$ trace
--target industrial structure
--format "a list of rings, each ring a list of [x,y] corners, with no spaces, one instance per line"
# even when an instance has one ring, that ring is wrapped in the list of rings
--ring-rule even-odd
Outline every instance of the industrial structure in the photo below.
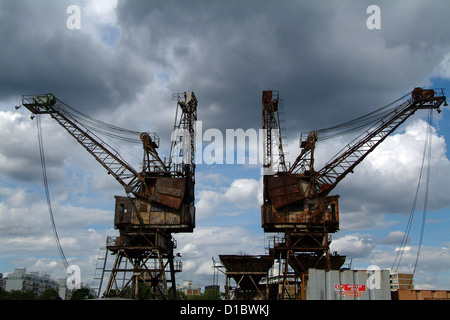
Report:
[[[267,299],[268,288],[267,287],[268,283],[262,284],[260,283],[263,278],[267,279],[269,274],[269,270],[272,266],[273,262],[270,256],[230,255],[219,255],[220,259],[226,270],[225,299],[230,300],[249,300],[256,299],[263,300]],[[235,288],[231,286],[231,280],[233,279],[236,284]]]
[[[266,233],[278,233],[270,241],[268,254],[257,259],[278,266],[276,286],[270,286],[269,276],[265,281],[266,285],[253,283],[253,296],[257,296],[264,286],[268,292],[258,296],[273,299],[303,299],[309,269],[338,270],[342,267],[346,257],[330,251],[331,234],[339,231],[339,196],[329,194],[347,174],[352,172],[358,164],[403,123],[418,110],[438,110],[442,103],[447,103],[442,89],[436,90],[427,90],[417,87],[413,91],[392,103],[366,115],[333,127],[311,132],[300,137],[300,153],[292,165],[286,163],[282,137],[282,117],[284,113],[278,91],[262,91],[262,115],[264,134],[263,148],[264,152],[263,173],[263,203],[261,207],[262,227]],[[320,135],[340,134],[357,131],[364,128],[363,133],[351,142],[319,170],[314,167],[314,154],[316,143],[320,139]],[[227,279],[237,274],[244,274],[252,280],[254,271],[249,268],[255,258],[251,256],[219,256],[227,271]],[[246,291],[248,296],[249,286],[237,280],[233,292]]]
[[[139,295],[139,290],[145,290],[153,296],[168,299],[176,299],[176,290],[175,273],[181,271],[181,261],[175,261],[174,256],[175,240],[171,234],[182,232],[193,232],[195,225],[194,190],[195,178],[195,122],[197,118],[197,100],[193,91],[173,95],[177,105],[170,157],[163,161],[158,154],[159,138],[155,133],[128,131],[94,119],[70,107],[51,94],[22,97],[22,105],[36,115],[48,114],[55,120],[105,168],[108,174],[113,176],[125,190],[126,196],[116,196],[114,227],[119,230],[119,238],[108,237],[106,246],[109,253],[116,256],[104,296],[120,296],[126,288],[131,288],[130,298],[136,299]],[[117,151],[96,135],[94,131],[106,134],[110,136],[120,134],[139,135],[144,150],[142,170],[138,171],[125,161]],[[131,138],[119,137],[130,142]]]
[[[262,116],[264,133],[263,150],[263,203],[261,207],[261,224],[265,233],[270,234],[267,255],[219,255],[226,277],[225,299],[304,299],[309,270],[339,271],[342,267],[347,257],[330,252],[331,235],[339,230],[339,195],[330,195],[338,183],[404,122],[418,110],[438,110],[446,100],[443,90],[416,89],[392,103],[366,115],[333,127],[302,134],[300,138],[300,153],[292,165],[286,162],[282,133],[282,117],[284,113],[278,91],[262,91]],[[106,273],[110,273],[104,296],[121,296],[128,289],[130,298],[137,299],[142,289],[155,298],[176,299],[176,273],[182,270],[181,261],[175,260],[176,241],[171,234],[185,232],[193,232],[195,225],[194,187],[195,183],[195,122],[197,118],[197,100],[193,91],[173,95],[177,105],[169,159],[162,160],[158,154],[159,138],[155,133],[129,131],[94,119],[70,107],[51,94],[22,97],[22,105],[36,115],[49,114],[113,176],[125,190],[126,196],[115,196],[114,226],[119,232],[119,237],[107,237],[106,252],[99,289]],[[131,142],[132,138],[125,138],[122,134],[138,136],[143,147],[142,170],[138,171],[125,161],[117,151],[96,135],[93,131],[115,136]],[[338,153],[319,170],[315,168],[315,152],[316,142],[332,134],[355,132],[363,128],[362,133]],[[106,258],[110,254],[116,257],[111,269],[106,270]]]

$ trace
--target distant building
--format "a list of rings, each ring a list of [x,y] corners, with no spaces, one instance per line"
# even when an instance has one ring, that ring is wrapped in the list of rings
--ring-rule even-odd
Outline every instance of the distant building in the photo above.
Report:
[[[7,274],[3,279],[3,288],[7,291],[17,290],[22,291],[30,291],[34,292],[36,296],[41,294],[48,289],[52,289],[59,290],[58,282],[50,278],[50,275],[46,274],[40,276],[38,272],[34,272],[26,273],[26,268],[16,268],[13,273]]]
[[[418,290],[414,289],[413,274],[405,273],[399,273],[390,271],[390,276],[392,300],[450,300],[450,290]]]
[[[25,291],[31,290],[38,296],[48,289],[55,289],[58,293],[59,297],[64,300],[69,300],[75,290],[68,289],[67,284],[67,278],[61,278],[56,281],[50,278],[49,274],[39,275],[39,272],[34,272],[26,273],[26,268],[16,268],[13,273],[3,274],[0,273],[0,288],[2,288],[6,291],[10,291],[14,290]],[[87,285],[81,284],[81,288],[87,288],[94,297],[97,294]]]
[[[390,275],[391,291],[396,291],[400,289],[414,289],[413,276],[413,274],[405,273],[401,273],[390,271]]]
[[[192,284],[192,281],[188,280],[184,280],[182,285],[177,285],[177,290],[178,290],[186,294],[188,298],[195,296],[197,296],[201,294],[201,290],[199,286],[195,285]]]
[[[450,290],[417,290],[403,289],[399,289],[399,290],[392,292],[392,299],[395,300],[450,300]]]

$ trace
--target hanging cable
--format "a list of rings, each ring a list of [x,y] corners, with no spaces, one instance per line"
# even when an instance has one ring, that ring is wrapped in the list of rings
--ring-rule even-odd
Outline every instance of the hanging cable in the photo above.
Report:
[[[88,115],[71,107],[63,102],[57,99],[58,108],[61,113],[83,125],[86,128],[90,130],[118,140],[124,141],[132,143],[141,143],[140,136],[141,132],[136,131],[127,129],[104,122]]]
[[[416,269],[420,253],[421,244],[422,243],[427,207],[430,176],[431,160],[432,131],[432,112],[431,108],[428,117],[428,125],[426,133],[424,148],[420,172],[419,175],[418,182],[412,207],[405,231],[395,259],[392,265],[391,269],[397,271],[401,262],[408,241],[411,228],[414,218],[414,214],[416,210],[417,201],[422,179],[422,177],[426,161],[428,161],[427,165],[428,165],[427,169],[426,184],[425,197],[423,210],[421,231],[420,236],[419,245],[414,268],[413,275]]]
[[[372,127],[390,114],[401,111],[404,108],[409,106],[409,101],[405,101],[399,105],[397,104],[404,99],[412,93],[408,93],[400,98],[380,108],[365,115],[358,117],[354,119],[331,127],[316,130],[319,135],[318,141],[321,141],[333,138],[355,132]]]
[[[69,266],[68,262],[66,258],[62,247],[60,241],[57,231],[52,209],[48,185],[47,175],[46,171],[45,158],[43,142],[41,126],[40,118],[40,114],[37,114],[36,117],[37,129],[39,145],[40,157],[42,170],[43,180],[48,208],[51,223],[53,232],[56,242],[61,259],[67,271]]]
[[[430,179],[431,164],[432,138],[432,110],[430,110],[429,117],[427,134],[428,154],[427,173],[425,191],[423,211],[422,215],[422,219],[420,235],[418,249],[413,271],[413,277],[415,273],[417,268],[419,258],[422,245],[424,230],[426,218],[428,202],[429,187]]]

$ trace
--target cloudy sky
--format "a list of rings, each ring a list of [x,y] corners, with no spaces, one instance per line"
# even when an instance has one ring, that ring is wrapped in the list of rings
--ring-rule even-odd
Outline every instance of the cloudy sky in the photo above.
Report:
[[[298,140],[300,133],[337,124],[365,114],[399,98],[418,86],[450,90],[450,33],[448,27],[450,4],[447,0],[361,1],[293,1],[222,1],[0,0],[0,184],[0,272],[9,272],[18,267],[50,274],[55,278],[65,276],[53,236],[43,187],[36,126],[26,109],[15,110],[23,94],[52,93],[70,106],[101,120],[132,130],[156,132],[161,139],[160,155],[168,157],[176,105],[172,93],[194,91],[199,102],[198,111],[203,133],[214,128],[225,135],[227,129],[257,130],[262,127],[261,98],[263,90],[279,90],[284,103],[289,161],[299,154]],[[333,235],[332,250],[346,255],[356,269],[375,265],[385,268],[391,267],[406,228],[414,198],[424,149],[427,113],[423,112],[411,118],[337,186],[335,193],[340,195],[341,230]],[[220,254],[265,254],[266,237],[261,228],[260,207],[262,200],[260,165],[203,163],[197,166],[196,177],[197,226],[192,234],[175,234],[184,267],[176,281],[190,280],[201,286],[212,284],[212,257],[217,261]],[[105,246],[106,236],[118,234],[113,228],[114,195],[123,193],[119,184],[52,119],[42,116],[43,135],[54,217],[63,248],[70,263],[80,265],[82,281],[91,285],[99,248]],[[434,115],[430,189],[424,234],[415,281],[418,288],[450,289],[450,195],[450,162],[446,144],[450,137],[450,111],[445,107],[442,113]],[[407,247],[399,270],[411,272],[417,255],[422,217],[423,186]],[[318,144],[317,166],[324,163],[349,141],[347,136]],[[142,155],[139,145],[116,145],[123,157],[138,167]],[[367,7],[376,3],[381,11],[380,29],[369,29]],[[71,5],[80,7],[79,27],[73,25]],[[212,142],[204,138],[201,151]]]

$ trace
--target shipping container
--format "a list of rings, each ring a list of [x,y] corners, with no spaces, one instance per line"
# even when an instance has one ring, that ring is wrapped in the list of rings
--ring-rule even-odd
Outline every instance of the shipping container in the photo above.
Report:
[[[389,270],[380,270],[375,268],[372,270],[329,270],[309,269],[308,274],[308,278],[306,284],[306,300],[391,300],[390,281]]]

